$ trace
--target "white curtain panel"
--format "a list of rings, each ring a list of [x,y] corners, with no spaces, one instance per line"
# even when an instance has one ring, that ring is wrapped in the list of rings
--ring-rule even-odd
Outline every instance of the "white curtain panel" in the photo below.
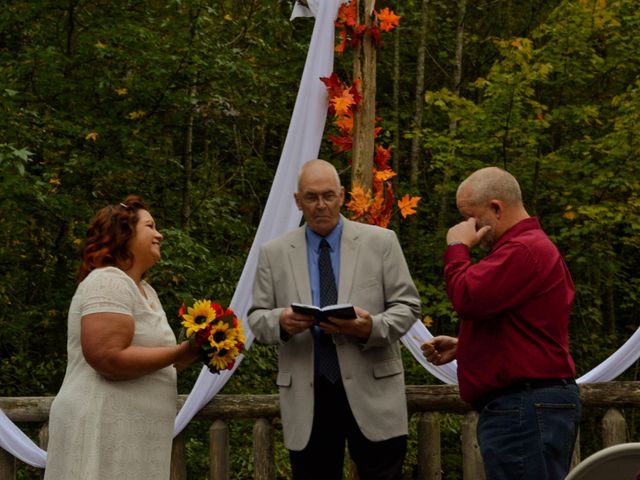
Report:
[[[309,49],[298,93],[284,147],[264,212],[233,298],[231,304],[238,317],[242,319],[246,337],[246,349],[250,348],[254,338],[246,323],[247,312],[251,302],[251,290],[256,267],[259,249],[262,244],[300,225],[301,215],[294,203],[293,194],[297,186],[297,174],[303,163],[317,157],[324,132],[327,110],[327,98],[326,87],[318,78],[328,76],[333,72],[334,38],[334,23],[339,6],[345,0],[308,0],[308,7],[295,6],[291,17],[312,16],[316,19]],[[174,436],[181,432],[199,410],[215,396],[231,377],[243,359],[241,355],[233,369],[212,375],[205,366],[175,420]],[[46,452],[40,448],[28,437],[0,410],[0,447],[24,462],[36,467],[44,468],[46,461]],[[580,383],[610,382],[632,365],[640,356],[640,328],[630,339],[614,354],[588,373],[576,380]],[[408,333],[402,338],[402,342],[420,364],[443,383],[457,384],[457,365],[455,361],[439,367],[434,366],[426,361],[421,352],[420,345],[434,337],[421,321],[416,321]]]
[[[246,323],[247,312],[251,303],[251,293],[260,245],[300,225],[301,215],[295,204],[293,195],[297,187],[297,174],[303,163],[318,157],[321,141],[323,137],[328,105],[326,86],[320,81],[320,77],[329,77],[333,70],[335,29],[334,24],[339,7],[343,0],[317,0],[308,2],[309,8],[295,6],[292,17],[314,15],[316,19],[299,89],[283,150],[263,215],[230,306],[242,320],[247,339],[245,348],[249,348],[254,338]],[[223,387],[239,365],[238,360],[233,369],[213,375],[204,366],[193,389],[176,418],[174,435],[178,434],[201,408]]]

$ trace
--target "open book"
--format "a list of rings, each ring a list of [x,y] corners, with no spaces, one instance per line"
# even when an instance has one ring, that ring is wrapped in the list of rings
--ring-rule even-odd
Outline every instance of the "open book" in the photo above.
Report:
[[[329,317],[334,317],[342,319],[355,319],[357,316],[353,305],[347,304],[340,304],[321,307],[296,303],[292,303],[291,305],[293,312],[314,316],[317,324],[323,321],[327,322]]]

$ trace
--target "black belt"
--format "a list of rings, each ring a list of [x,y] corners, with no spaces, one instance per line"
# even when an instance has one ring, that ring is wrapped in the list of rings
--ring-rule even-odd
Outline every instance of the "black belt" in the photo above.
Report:
[[[473,402],[472,405],[475,410],[480,411],[489,403],[495,399],[505,395],[519,393],[531,390],[558,386],[575,385],[576,383],[574,378],[535,378],[520,381],[504,388],[486,394],[478,400]]]

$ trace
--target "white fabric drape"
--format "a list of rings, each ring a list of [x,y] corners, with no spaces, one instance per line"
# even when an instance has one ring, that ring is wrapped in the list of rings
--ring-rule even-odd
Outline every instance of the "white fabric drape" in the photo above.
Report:
[[[316,19],[307,57],[289,128],[280,160],[263,215],[234,295],[231,304],[238,317],[245,320],[243,324],[246,334],[246,348],[249,348],[254,338],[246,323],[246,315],[251,302],[251,293],[260,245],[300,225],[301,215],[294,203],[293,196],[297,186],[297,173],[302,164],[318,156],[327,114],[327,90],[320,77],[329,77],[333,70],[335,29],[334,24],[338,9],[343,0],[308,0],[309,9],[296,5],[292,17],[314,15]],[[232,369],[213,376],[204,366],[193,389],[176,419],[174,435],[178,434],[201,408],[223,387],[239,364],[239,360]]]
[[[260,245],[299,225],[301,216],[292,198],[297,185],[297,172],[305,161],[317,158],[326,120],[327,108],[326,88],[318,78],[329,76],[333,71],[334,33],[334,22],[339,6],[345,0],[308,0],[308,8],[296,4],[291,19],[300,16],[316,16],[315,24],[301,82],[284,147],[264,212],[232,301],[231,306],[240,318],[245,319],[251,300],[251,291]],[[190,394],[175,420],[174,435],[178,434],[201,408],[213,398],[229,379],[242,360],[242,355],[231,370],[213,376],[204,366]],[[46,463],[46,452],[41,449],[0,411],[0,447],[26,463],[43,469]],[[640,328],[622,347],[600,365],[578,379],[578,383],[611,381],[622,373],[640,357]],[[433,375],[444,383],[457,384],[457,365],[455,361],[437,368],[425,360],[419,347],[422,343],[431,339],[432,335],[421,321],[417,321],[402,340],[418,362]],[[254,338],[245,321],[246,349],[250,348]]]
[[[27,436],[0,410],[0,447],[19,459],[26,463],[36,467],[43,468],[46,463],[46,452],[40,448]]]

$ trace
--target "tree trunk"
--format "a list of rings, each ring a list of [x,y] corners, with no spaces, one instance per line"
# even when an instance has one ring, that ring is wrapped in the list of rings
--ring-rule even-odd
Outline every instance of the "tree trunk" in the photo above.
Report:
[[[370,35],[365,35],[354,50],[354,81],[359,78],[362,98],[358,111],[354,115],[352,162],[352,184],[358,184],[369,190],[372,188],[372,172],[374,152],[375,105],[376,87],[376,50]],[[357,5],[357,22],[371,27],[373,21],[372,14],[375,2],[374,0],[358,0]]]
[[[393,142],[391,161],[392,168],[396,173],[400,172],[401,131],[400,124],[400,116],[399,112],[400,108],[400,28],[396,27],[394,33],[394,46],[393,69],[393,117],[394,121]],[[393,190],[396,192],[398,187],[398,175],[392,179]],[[392,218],[393,225],[397,228],[399,221],[399,215],[397,212]],[[399,14],[400,0],[396,0],[396,12]]]
[[[422,4],[420,37],[416,62],[415,106],[413,124],[414,130],[419,131],[422,127],[422,117],[424,108],[425,72],[425,65],[428,19],[428,10],[429,0],[423,0]],[[412,138],[410,157],[410,184],[411,188],[416,188],[418,180],[420,145],[421,139],[417,135]]]
[[[424,107],[425,75],[426,49],[428,25],[428,12],[429,0],[422,0],[421,19],[420,36],[416,61],[415,106],[413,121],[413,128],[417,134],[422,128],[422,119]],[[409,163],[409,183],[411,191],[416,191],[418,187],[419,160],[421,149],[420,144],[422,140],[419,135],[414,135],[411,143]],[[419,237],[418,232],[417,218],[413,217],[408,220],[408,236],[407,255],[410,262],[414,260],[415,254],[416,243],[415,239]]]
[[[182,228],[186,228],[191,214],[191,184],[193,172],[193,137],[194,115],[193,109],[191,109],[187,117],[185,136],[185,142],[183,156],[183,171],[182,204],[180,222]],[[196,88],[194,84],[190,89],[190,95],[193,99],[196,94]]]
[[[182,203],[180,219],[180,223],[181,227],[187,229],[190,216],[191,216],[192,205],[191,184],[193,172],[193,131],[195,111],[193,106],[190,106],[186,124],[184,152],[183,153],[183,164],[184,170],[182,196]],[[200,10],[190,10],[190,34],[191,42],[193,43],[198,34],[197,27],[197,22]],[[197,91],[197,73],[194,77],[188,92],[191,99],[195,99]],[[195,103],[191,101],[191,105]]]
[[[464,34],[466,11],[466,0],[458,0],[458,20],[456,33],[455,66],[452,83],[452,91],[456,96],[460,96],[463,64]],[[451,167],[445,164],[443,175],[443,188],[440,201],[440,208],[437,231],[442,231],[448,211],[448,204],[449,200],[447,187],[451,178]],[[457,120],[450,120],[449,127],[450,136],[453,136],[457,130],[458,124]]]

